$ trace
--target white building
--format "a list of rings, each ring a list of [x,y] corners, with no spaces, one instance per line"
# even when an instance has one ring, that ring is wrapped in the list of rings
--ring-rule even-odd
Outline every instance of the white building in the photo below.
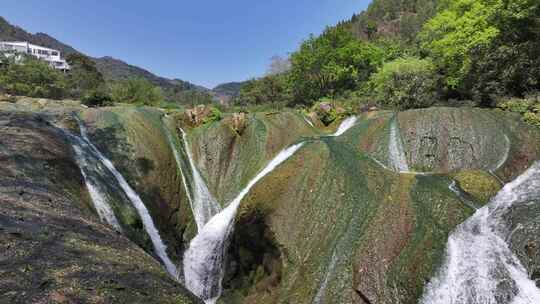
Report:
[[[66,60],[61,57],[61,53],[57,50],[52,49],[43,47],[25,42],[4,42],[0,41],[0,52],[2,52],[8,56],[12,56],[18,53],[20,54],[24,53],[25,54],[31,55],[41,60],[48,62],[50,66],[56,69],[65,71],[70,69],[70,67]]]

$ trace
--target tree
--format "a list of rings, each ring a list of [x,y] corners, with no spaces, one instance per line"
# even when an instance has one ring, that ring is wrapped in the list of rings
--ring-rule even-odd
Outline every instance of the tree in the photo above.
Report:
[[[451,0],[447,5],[448,9],[442,11],[424,25],[423,31],[419,35],[422,47],[445,73],[446,77],[446,84],[450,89],[458,90],[463,88],[465,79],[471,68],[472,60],[470,55],[472,50],[487,49],[494,39],[500,34],[500,30],[493,24],[493,19],[500,8],[503,0]]]
[[[492,104],[495,95],[505,95],[522,96],[528,92],[540,89],[540,3],[536,0],[446,0],[443,4],[444,10],[426,23],[419,37],[423,48],[446,76],[446,85],[452,90],[467,98],[473,97],[485,105]]]
[[[237,103],[241,105],[259,105],[267,103],[289,103],[291,98],[287,82],[287,74],[279,74],[277,75],[272,75],[263,77],[259,79],[251,80],[244,84],[237,99]]]
[[[438,86],[436,70],[435,66],[430,60],[408,57],[406,58],[400,58],[394,61],[384,64],[380,70],[371,77],[370,85],[375,98],[379,104],[402,110],[405,109],[427,107],[432,105],[438,98],[437,90]]]
[[[274,55],[271,59],[270,58],[271,62],[267,72],[267,75],[276,75],[285,73],[289,71],[291,67],[291,64],[288,58],[284,58],[278,55]]]
[[[295,104],[307,104],[326,96],[331,97],[349,90],[357,89],[361,83],[365,82],[382,62],[383,54],[380,49],[371,44],[355,39],[349,31],[343,27],[328,28],[319,38],[312,36],[301,45],[300,50],[292,54],[291,59],[292,66],[289,79]]]
[[[67,75],[68,85],[70,89],[70,93],[72,97],[79,97],[83,96],[90,91],[96,91],[99,87],[104,85],[104,79],[102,74],[98,71],[94,62],[86,56],[78,53],[68,54],[66,60],[71,68]]]
[[[111,86],[111,94],[112,100],[116,103],[124,103],[155,106],[156,105],[163,101],[163,94],[160,88],[153,85],[148,81],[142,78],[130,78],[130,79],[118,81]]]
[[[65,97],[67,93],[67,86],[66,81],[62,73],[52,68],[46,63],[30,56],[24,56],[18,61],[11,59],[3,59],[3,63],[0,67],[0,86],[2,90],[10,94],[17,95],[22,95],[32,97],[44,98],[61,99]]]

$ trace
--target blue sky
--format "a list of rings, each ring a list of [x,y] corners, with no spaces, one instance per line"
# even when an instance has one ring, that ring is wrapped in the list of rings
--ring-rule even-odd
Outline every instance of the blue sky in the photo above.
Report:
[[[310,33],[318,34],[328,25],[332,25],[366,8],[370,0],[236,0],[222,1],[198,0],[194,1],[168,0],[143,1],[139,0],[98,0],[90,1],[68,0],[2,0],[0,14],[10,22],[32,32],[45,32],[87,54],[96,57],[111,56],[144,68],[160,76],[187,80],[210,88],[223,82],[244,80],[263,75],[273,55],[285,55],[295,50]]]

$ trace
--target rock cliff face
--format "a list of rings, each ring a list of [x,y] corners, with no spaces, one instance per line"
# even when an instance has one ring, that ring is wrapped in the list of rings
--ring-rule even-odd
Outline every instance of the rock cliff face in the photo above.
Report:
[[[166,274],[157,261],[125,237],[119,234],[110,227],[101,223],[96,215],[71,147],[61,131],[50,123],[55,119],[50,115],[0,111],[0,166],[2,170],[0,181],[0,303],[142,303],[200,303]]]
[[[221,120],[194,127],[185,123],[184,112],[166,113],[154,108],[122,107],[88,109],[73,103],[57,103],[44,100],[23,99],[15,103],[0,103],[0,235],[0,301],[30,303],[43,299],[60,302],[104,302],[197,303],[188,292],[170,278],[158,263],[138,215],[119,198],[111,199],[114,211],[123,229],[122,235],[99,220],[70,146],[61,128],[77,134],[79,129],[70,114],[75,111],[87,127],[89,138],[116,167],[140,196],[150,213],[173,261],[181,266],[183,253],[197,231],[188,196],[193,182],[180,129],[185,130],[196,165],[211,192],[224,208],[281,149],[298,142],[306,142],[299,151],[256,184],[241,203],[228,253],[222,303],[416,303],[427,281],[432,277],[443,258],[448,235],[499,189],[501,181],[510,181],[540,157],[540,136],[513,116],[489,110],[458,108],[434,108],[397,113],[379,111],[360,115],[355,126],[339,137],[328,136],[329,129],[337,128],[337,123],[327,128],[315,128],[298,112],[225,114]],[[513,209],[506,217],[515,231],[511,239],[515,251],[536,277],[539,272],[539,242],[535,236],[540,222],[532,213],[536,203]],[[398,174],[393,164],[399,156],[409,169]]]

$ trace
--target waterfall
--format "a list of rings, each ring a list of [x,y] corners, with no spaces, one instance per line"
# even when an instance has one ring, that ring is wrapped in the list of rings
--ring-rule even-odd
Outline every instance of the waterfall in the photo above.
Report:
[[[221,285],[224,273],[223,264],[227,248],[227,241],[233,229],[234,220],[236,213],[241,201],[249,192],[252,187],[261,179],[273,170],[302,147],[304,143],[299,143],[282,150],[275,158],[271,160],[265,168],[257,174],[225,209],[213,217],[209,221],[191,242],[189,247],[184,256],[184,269],[186,281],[186,287],[196,295],[202,299],[208,304],[215,303],[221,294],[222,290]]]
[[[195,164],[188,142],[186,133],[181,128],[180,130],[182,134],[186,153],[187,154],[193,177],[193,197],[190,201],[193,214],[199,231],[201,231],[204,226],[213,216],[221,211],[220,205],[210,192],[206,184],[200,174]]]
[[[98,158],[85,140],[72,134],[65,132],[75,152],[76,157],[75,158],[79,167],[94,206],[101,220],[107,222],[116,230],[120,232],[123,231],[112,209],[107,201],[103,185],[95,174],[100,163]]]
[[[354,126],[357,120],[357,117],[353,116],[349,117],[342,122],[335,133],[330,136],[332,136],[336,137],[341,135],[343,134],[352,127]]]
[[[336,266],[338,261],[337,248],[333,252],[330,263],[324,277],[323,281],[318,290],[313,301],[313,304],[320,304],[322,300],[328,284],[330,277],[335,271]]]
[[[314,128],[315,128],[315,127],[312,121],[307,118],[306,116],[302,115],[303,118],[307,124]]]
[[[81,120],[76,116],[74,116],[77,121],[78,122],[82,138],[88,145],[98,158],[101,163],[110,171],[137,211],[143,223],[143,225],[151,240],[156,254],[161,259],[170,275],[177,279],[178,273],[177,269],[166,253],[166,247],[161,239],[158,231],[146,207],[138,195],[131,187],[120,173],[113,165],[111,161],[104,156],[92,143],[89,138],[85,127]]]
[[[389,146],[389,155],[390,165],[395,171],[400,172],[408,172],[409,170],[403,145],[399,131],[398,123],[397,118],[397,114],[391,124]]]
[[[507,184],[491,201],[488,205],[480,209],[470,218],[462,224],[450,235],[447,246],[445,260],[437,276],[425,287],[422,304],[500,304],[504,303],[523,304],[535,304],[540,303],[540,290],[536,286],[534,281],[529,278],[526,270],[511,250],[505,239],[508,233],[503,217],[510,207],[515,204],[524,203],[540,199],[540,160],[511,183]]]
[[[182,166],[182,160],[179,152],[176,146],[173,135],[167,127],[165,124],[164,128],[168,142],[173,152],[177,166],[178,169],[180,173],[182,181],[186,194],[187,197],[193,212],[193,199],[192,199],[187,180],[183,171]]]

